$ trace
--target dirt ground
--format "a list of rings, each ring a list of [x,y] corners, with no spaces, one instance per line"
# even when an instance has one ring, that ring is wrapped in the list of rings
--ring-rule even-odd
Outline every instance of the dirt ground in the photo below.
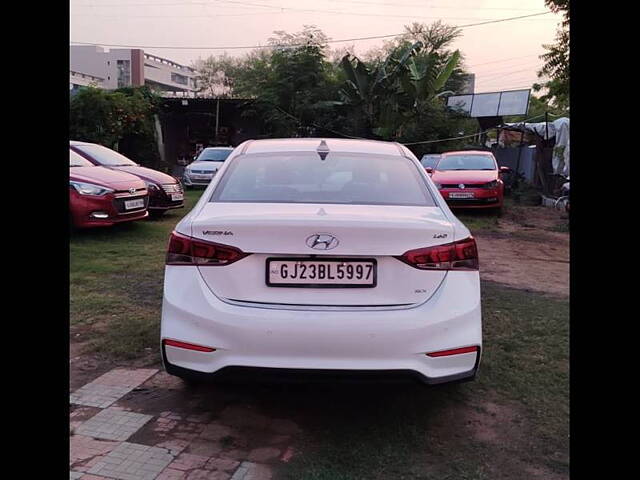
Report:
[[[498,220],[498,227],[494,230],[482,229],[472,232],[477,241],[479,253],[481,278],[518,288],[547,293],[565,297],[569,296],[569,273],[570,267],[569,233],[560,231],[567,222],[565,215],[551,208],[539,207],[521,207],[515,206],[505,212],[505,216]]]

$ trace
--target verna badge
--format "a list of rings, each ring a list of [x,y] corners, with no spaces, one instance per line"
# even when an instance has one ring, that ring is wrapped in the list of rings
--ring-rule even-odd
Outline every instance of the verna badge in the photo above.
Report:
[[[306,240],[306,245],[311,248],[318,250],[329,250],[334,248],[338,246],[339,242],[337,238],[332,235],[328,234],[316,234],[309,236]]]

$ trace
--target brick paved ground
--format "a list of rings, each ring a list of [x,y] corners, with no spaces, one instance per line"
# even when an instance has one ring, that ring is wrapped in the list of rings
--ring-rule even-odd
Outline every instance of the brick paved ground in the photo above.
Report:
[[[71,393],[70,479],[89,480],[113,479],[124,480],[269,480],[272,476],[272,468],[280,462],[289,461],[294,452],[290,444],[292,437],[300,433],[298,426],[289,420],[269,418],[243,405],[229,405],[229,398],[203,398],[187,390],[182,382],[154,369],[130,369],[116,368]]]

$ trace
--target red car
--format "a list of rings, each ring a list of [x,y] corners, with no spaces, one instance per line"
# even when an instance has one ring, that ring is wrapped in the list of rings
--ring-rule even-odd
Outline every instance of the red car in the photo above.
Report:
[[[147,217],[148,192],[144,181],[133,175],[96,166],[74,151],[70,150],[69,196],[70,216],[71,225],[76,228],[82,228],[104,226],[110,226],[117,223],[142,219]]]
[[[149,202],[148,209],[151,216],[162,216],[168,209],[184,208],[184,194],[182,186],[178,179],[162,172],[141,166],[119,153],[101,145],[86,142],[70,141],[70,148],[90,161],[92,164],[132,174],[142,179],[146,184],[149,194]]]
[[[434,168],[427,168],[433,181],[447,203],[451,208],[492,208],[500,210],[503,204],[504,190],[504,184],[500,175],[511,170],[507,167],[499,167],[495,158],[491,152],[481,151],[454,151],[444,153]]]

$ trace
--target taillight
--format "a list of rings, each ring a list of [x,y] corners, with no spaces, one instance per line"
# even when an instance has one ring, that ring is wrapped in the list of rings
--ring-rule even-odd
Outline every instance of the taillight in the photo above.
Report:
[[[228,265],[245,257],[250,254],[243,252],[235,247],[208,242],[183,235],[176,232],[172,232],[169,241],[168,250],[166,258],[166,265],[187,265],[210,266],[219,266]]]
[[[478,270],[479,266],[477,249],[475,240],[472,236],[468,238],[448,244],[422,248],[408,251],[401,256],[395,257],[415,268],[426,270]]]

